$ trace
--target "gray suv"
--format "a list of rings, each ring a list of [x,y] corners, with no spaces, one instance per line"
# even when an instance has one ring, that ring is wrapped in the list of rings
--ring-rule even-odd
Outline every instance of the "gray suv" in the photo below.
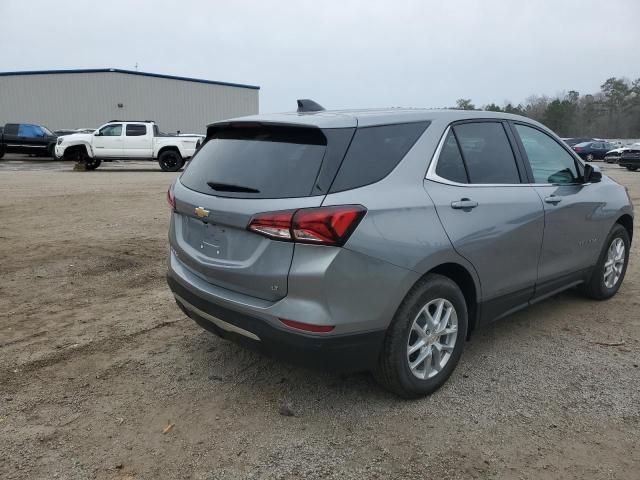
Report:
[[[168,191],[171,213],[168,283],[181,310],[205,329],[273,356],[309,366],[350,371],[371,370],[384,387],[406,398],[430,394],[445,382],[457,364],[470,331],[569,288],[579,285],[588,297],[600,300],[611,298],[620,287],[626,271],[633,229],[633,209],[626,189],[586,164],[549,129],[525,117],[491,112],[402,109],[319,111],[254,116],[210,124],[204,144]]]

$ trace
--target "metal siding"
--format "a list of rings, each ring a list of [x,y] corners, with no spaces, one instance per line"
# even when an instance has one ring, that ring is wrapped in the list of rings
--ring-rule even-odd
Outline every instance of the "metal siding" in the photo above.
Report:
[[[0,124],[15,122],[29,122],[44,125],[51,129],[97,127],[112,119],[155,120],[163,132],[205,133],[207,124],[219,120],[258,113],[259,90],[230,86],[126,74],[115,72],[99,73],[80,73],[0,76]],[[117,103],[122,103],[124,108],[118,108]]]

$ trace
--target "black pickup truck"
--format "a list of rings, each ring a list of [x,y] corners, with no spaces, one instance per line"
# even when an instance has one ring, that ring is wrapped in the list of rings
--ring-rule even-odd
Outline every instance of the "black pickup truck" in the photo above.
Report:
[[[53,157],[57,136],[45,127],[39,125],[23,123],[7,123],[4,128],[0,127],[0,159],[6,153],[30,154]]]
[[[619,165],[626,168],[631,171],[637,171],[640,167],[640,147],[633,146],[628,150],[621,152],[618,162]]]

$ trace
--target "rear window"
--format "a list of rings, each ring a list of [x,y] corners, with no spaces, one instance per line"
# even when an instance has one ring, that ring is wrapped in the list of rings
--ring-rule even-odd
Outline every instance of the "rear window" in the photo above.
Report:
[[[326,150],[327,140],[321,130],[316,128],[258,126],[226,128],[213,133],[193,158],[180,179],[181,183],[188,188],[203,193],[225,197],[248,198],[283,198],[311,196]]]
[[[330,193],[352,189],[374,183],[385,177],[395,168],[428,126],[430,122],[410,123],[358,128],[331,188]]]

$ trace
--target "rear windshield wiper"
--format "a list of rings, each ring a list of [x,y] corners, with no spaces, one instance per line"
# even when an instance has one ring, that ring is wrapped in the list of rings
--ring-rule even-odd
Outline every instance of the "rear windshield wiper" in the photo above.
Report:
[[[260,191],[256,189],[249,187],[239,185],[227,184],[225,183],[207,182],[207,185],[214,190],[219,191],[233,192],[252,193],[260,193]]]

